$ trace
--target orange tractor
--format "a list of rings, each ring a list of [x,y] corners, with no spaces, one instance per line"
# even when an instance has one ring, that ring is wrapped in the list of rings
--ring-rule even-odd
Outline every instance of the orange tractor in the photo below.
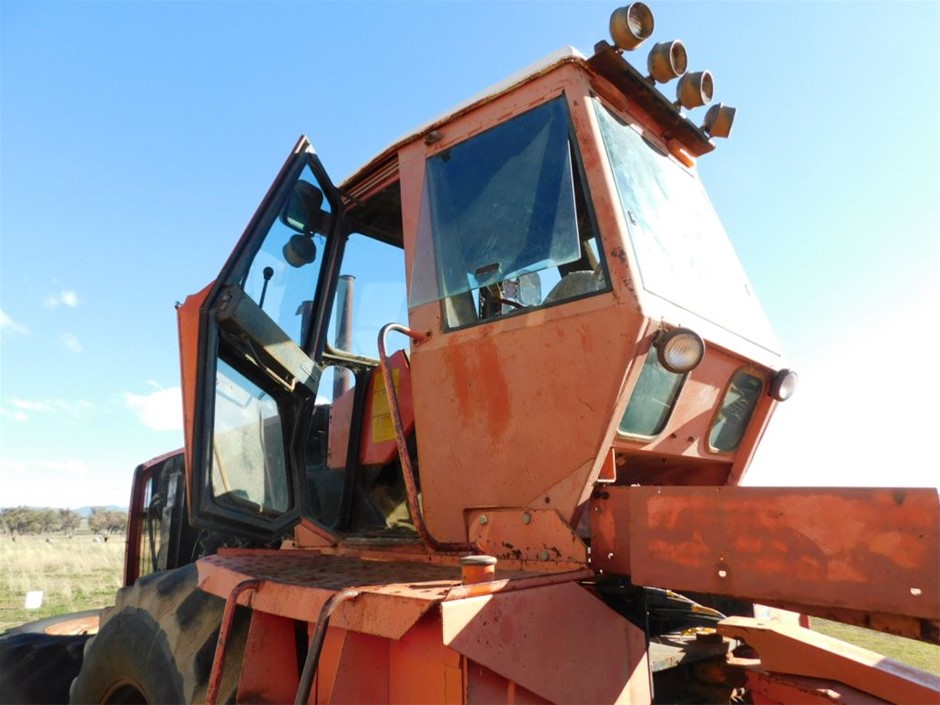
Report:
[[[640,72],[623,57],[652,33],[652,13],[635,2],[611,15],[612,44],[600,42],[591,57],[563,50],[400,140],[335,187],[306,138],[299,140],[216,280],[178,308],[186,449],[140,466],[135,476],[124,587],[88,645],[70,696],[76,703],[265,702],[272,703],[939,702],[938,678],[810,631],[802,615],[816,615],[936,643],[940,618],[940,514],[936,490],[773,489],[738,487],[776,405],[791,396],[796,383],[697,175],[694,163],[730,132],[735,109],[715,104],[697,125],[688,114],[712,99],[712,75],[688,72],[681,42],[658,43]],[[657,86],[678,78],[675,101]]]

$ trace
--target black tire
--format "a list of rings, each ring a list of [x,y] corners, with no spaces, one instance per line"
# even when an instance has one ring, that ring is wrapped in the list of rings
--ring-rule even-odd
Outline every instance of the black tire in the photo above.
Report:
[[[37,632],[19,627],[0,636],[0,705],[45,705],[68,703],[70,683],[78,675],[82,662],[83,650],[91,635],[48,635],[40,628]]]
[[[133,586],[119,591],[116,606],[104,613],[98,634],[86,644],[82,668],[71,688],[71,703],[155,704],[172,704],[204,702],[224,605],[224,601],[196,588],[197,571],[193,564],[171,571],[164,571],[141,579]],[[220,702],[233,701],[247,630],[247,615],[240,610],[236,614],[226,656],[226,668],[219,697]]]

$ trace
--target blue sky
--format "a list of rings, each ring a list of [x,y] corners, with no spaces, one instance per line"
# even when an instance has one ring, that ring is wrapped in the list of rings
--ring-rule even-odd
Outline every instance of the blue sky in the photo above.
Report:
[[[403,3],[3,2],[0,15],[0,506],[126,504],[134,465],[181,444],[175,304],[213,279],[299,133],[308,133],[336,181],[411,129],[567,43],[587,53],[605,34],[614,3],[407,2]],[[702,178],[802,382],[795,398],[781,406],[748,477],[756,484],[937,485],[938,377],[933,370],[940,334],[940,2],[661,2],[650,4],[656,16],[655,42],[681,37],[689,51],[690,67],[714,72],[717,99],[739,108],[733,136],[699,164]]]

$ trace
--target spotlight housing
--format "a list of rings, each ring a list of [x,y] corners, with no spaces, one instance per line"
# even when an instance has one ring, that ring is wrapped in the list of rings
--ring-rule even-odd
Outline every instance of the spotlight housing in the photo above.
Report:
[[[714,91],[714,83],[712,75],[709,71],[700,71],[702,72],[687,73],[681,77],[677,85],[677,104],[685,108],[690,109],[708,104],[712,99]]]
[[[687,69],[687,54],[683,43],[679,39],[669,42],[663,42],[655,44],[649,54],[647,63],[650,80],[660,83],[665,83],[686,73]]]
[[[798,375],[795,371],[788,369],[782,369],[774,376],[769,389],[769,395],[778,401],[785,401],[790,398],[794,394],[798,381]]]
[[[720,103],[710,107],[706,113],[703,124],[701,129],[713,137],[726,138],[730,136],[736,111],[734,107],[728,106]]]
[[[652,34],[654,27],[654,21],[652,12],[646,4],[641,2],[634,2],[616,10],[611,14],[609,26],[611,38],[619,49],[629,51],[635,49]]]
[[[688,372],[697,367],[703,358],[705,350],[704,340],[698,334],[688,328],[677,328],[659,334],[655,343],[657,350],[657,357],[661,365],[670,372],[681,374]]]

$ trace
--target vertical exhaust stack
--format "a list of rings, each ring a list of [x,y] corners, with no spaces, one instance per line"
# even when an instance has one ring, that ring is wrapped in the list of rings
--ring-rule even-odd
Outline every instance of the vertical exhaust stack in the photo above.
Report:
[[[336,348],[347,351],[351,350],[352,313],[355,277],[351,275],[341,275],[338,280],[336,298],[336,308],[339,314],[336,323],[336,329],[334,343]],[[334,375],[333,399],[337,399],[350,388],[351,372],[344,368],[336,368]]]

